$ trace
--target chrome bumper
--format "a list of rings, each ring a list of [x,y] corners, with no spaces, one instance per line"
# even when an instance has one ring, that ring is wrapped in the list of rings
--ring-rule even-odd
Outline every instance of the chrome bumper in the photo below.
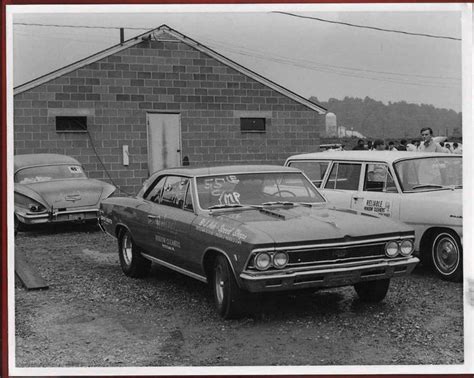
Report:
[[[412,272],[419,260],[416,256],[407,258],[390,260],[386,259],[360,263],[338,264],[331,267],[327,265],[323,267],[313,267],[301,269],[291,269],[279,271],[263,272],[253,272],[246,271],[240,274],[241,285],[245,289],[251,292],[259,292],[293,290],[308,288],[319,288],[352,285],[358,282],[377,280],[406,275]]]
[[[38,214],[22,213],[15,213],[20,222],[27,224],[38,224],[52,222],[70,222],[97,219],[99,215],[99,208],[87,208],[86,209],[82,209],[63,211],[58,211]]]

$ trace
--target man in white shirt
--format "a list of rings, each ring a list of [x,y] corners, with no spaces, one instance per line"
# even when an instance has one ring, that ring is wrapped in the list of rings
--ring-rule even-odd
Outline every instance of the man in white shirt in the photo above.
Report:
[[[419,152],[444,152],[442,147],[437,143],[433,140],[433,132],[431,128],[429,127],[423,127],[420,132],[422,139],[422,143],[420,143],[420,145],[417,150]]]

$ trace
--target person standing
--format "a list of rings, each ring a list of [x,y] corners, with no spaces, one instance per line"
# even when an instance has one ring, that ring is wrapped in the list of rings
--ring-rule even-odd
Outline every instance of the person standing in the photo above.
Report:
[[[366,150],[365,145],[365,143],[363,139],[359,139],[356,146],[352,148],[354,149],[352,150]]]
[[[429,127],[425,127],[420,130],[420,131],[422,139],[422,143],[419,144],[417,151],[420,152],[444,152],[442,147],[437,143],[433,140],[433,132],[431,128]]]
[[[416,140],[412,140],[410,144],[409,142],[406,147],[406,150],[409,151],[417,151],[417,142]]]
[[[400,143],[397,147],[397,150],[402,151],[407,151],[407,140],[405,139],[401,139]]]
[[[393,141],[390,141],[388,144],[388,150],[393,151],[398,151]]]
[[[381,139],[376,139],[373,144],[373,150],[376,151],[382,151],[386,149],[385,142]]]

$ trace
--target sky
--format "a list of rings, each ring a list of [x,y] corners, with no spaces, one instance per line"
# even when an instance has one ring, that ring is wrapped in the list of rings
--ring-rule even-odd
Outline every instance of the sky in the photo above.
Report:
[[[35,7],[16,7],[13,16],[13,69],[14,87],[119,43],[119,29],[101,29],[97,27],[124,27],[126,39],[165,24],[250,69],[307,98],[314,96],[323,101],[333,98],[342,99],[347,96],[363,98],[367,96],[384,103],[403,101],[462,111],[462,43],[457,39],[433,38],[359,28],[275,12],[282,11],[296,15],[378,28],[449,37],[461,39],[462,33],[460,5],[433,7],[416,7],[400,4],[396,7],[381,7],[374,5],[365,7],[349,6],[232,6],[141,7],[133,6],[109,8],[55,6],[46,9]],[[75,26],[71,27],[36,26],[32,24]]]

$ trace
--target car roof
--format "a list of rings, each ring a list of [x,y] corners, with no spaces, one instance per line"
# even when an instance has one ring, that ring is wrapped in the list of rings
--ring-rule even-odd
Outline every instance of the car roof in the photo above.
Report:
[[[153,174],[154,176],[159,175],[168,174],[168,175],[172,174],[188,176],[201,176],[212,175],[227,174],[250,173],[280,172],[299,172],[299,170],[294,168],[275,165],[227,165],[225,166],[199,167],[189,167],[191,166],[181,167],[169,168],[158,171]]]
[[[461,157],[461,155],[454,155],[449,153],[445,153],[406,151],[376,151],[360,150],[340,151],[336,151],[331,151],[315,152],[311,153],[301,154],[291,156],[286,160],[310,160],[315,159],[342,160],[355,161],[353,160],[370,161],[378,161],[391,163],[403,159],[446,156],[451,157]]]
[[[68,164],[81,165],[77,160],[72,157],[66,155],[41,153],[42,154],[34,154],[14,155],[14,171],[16,172],[20,169],[30,167],[45,165],[64,164]]]

